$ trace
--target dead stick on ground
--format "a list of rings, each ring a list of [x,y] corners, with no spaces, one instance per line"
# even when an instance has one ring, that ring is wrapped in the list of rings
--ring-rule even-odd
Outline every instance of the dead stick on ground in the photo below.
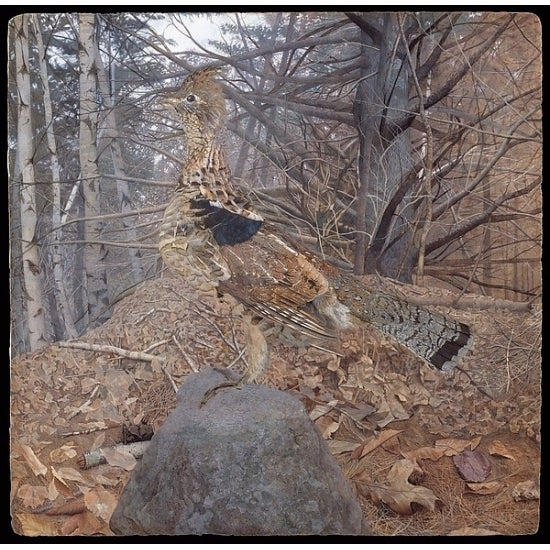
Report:
[[[135,360],[151,362],[158,362],[162,370],[168,378],[175,392],[177,393],[178,389],[170,373],[164,366],[165,361],[164,357],[151,354],[144,352],[128,350],[111,345],[93,344],[85,342],[77,342],[69,341],[67,342],[60,342],[56,343],[61,347],[80,349],[89,351],[93,351],[105,353],[114,353],[120,356]]]
[[[71,420],[73,418],[81,412],[88,406],[90,405],[92,401],[99,389],[100,385],[99,383],[98,385],[96,385],[91,394],[88,400],[79,407],[69,415],[68,414],[67,420]]]
[[[163,357],[144,352],[128,350],[111,345],[93,344],[85,342],[80,342],[68,341],[66,342],[60,342],[56,343],[61,347],[70,348],[107,353],[113,353],[131,359],[142,361],[164,361]]]
[[[128,452],[137,459],[141,458],[151,441],[140,441],[129,444],[120,444],[105,448],[100,448],[93,451],[86,452],[78,458],[78,464],[81,469],[88,469],[108,462],[104,454],[107,450],[119,450]]]

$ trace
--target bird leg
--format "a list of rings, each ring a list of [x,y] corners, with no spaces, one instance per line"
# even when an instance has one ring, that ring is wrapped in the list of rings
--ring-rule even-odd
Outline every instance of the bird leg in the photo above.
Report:
[[[250,316],[244,316],[244,321],[247,337],[247,367],[245,372],[239,380],[229,380],[218,385],[208,390],[203,397],[201,401],[201,407],[216,393],[220,390],[225,388],[232,387],[239,389],[248,384],[254,383],[267,367],[269,363],[270,348],[267,342],[263,331],[258,324],[254,324]]]

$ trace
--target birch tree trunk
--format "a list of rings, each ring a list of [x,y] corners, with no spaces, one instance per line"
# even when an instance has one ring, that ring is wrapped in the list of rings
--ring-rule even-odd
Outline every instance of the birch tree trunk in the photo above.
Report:
[[[73,338],[78,336],[73,317],[73,311],[69,304],[67,288],[67,282],[62,263],[61,247],[60,243],[62,235],[61,224],[61,198],[59,162],[53,124],[52,107],[45,50],[37,14],[32,14],[32,23],[34,27],[37,43],[40,77],[43,87],[43,97],[46,134],[52,177],[52,226],[54,230],[51,237],[52,243],[52,262],[55,288],[56,290],[54,298],[57,306],[57,315],[60,321],[60,327],[58,337],[62,339]]]
[[[26,316],[29,346],[33,350],[46,343],[46,324],[43,306],[42,287],[40,277],[40,253],[36,238],[37,224],[36,191],[33,159],[34,155],[31,114],[32,108],[29,57],[28,29],[29,15],[23,15],[15,19],[15,35],[16,83],[19,97],[17,127],[17,143],[19,166],[21,181],[21,199],[20,203],[21,217],[21,239],[24,283],[26,294]]]
[[[79,17],[80,104],[79,151],[85,212],[86,218],[99,216],[100,212],[100,204],[97,136],[98,105],[96,95],[97,81],[94,37],[95,23],[93,14],[81,13]],[[105,247],[101,242],[102,223],[95,219],[85,221],[85,267],[88,308],[88,322],[104,321],[103,313],[108,305],[107,279],[104,261],[107,252]]]
[[[105,131],[103,137],[108,143],[109,149],[111,154],[113,170],[116,180],[117,194],[122,214],[133,210],[128,182],[123,179],[125,175],[124,163],[121,149],[118,140],[118,118],[114,99],[115,93],[109,87],[106,70],[96,44],[96,62],[99,87],[107,112],[104,122]],[[131,272],[134,283],[142,281],[144,276],[140,250],[133,248],[128,250],[132,268]],[[124,217],[122,221],[125,231],[124,233],[126,240],[134,242],[138,241],[132,218]]]

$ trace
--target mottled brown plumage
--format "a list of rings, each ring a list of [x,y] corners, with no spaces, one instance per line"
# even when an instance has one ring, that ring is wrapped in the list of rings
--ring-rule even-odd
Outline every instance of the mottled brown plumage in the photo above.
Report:
[[[241,382],[253,382],[268,365],[270,344],[275,340],[295,344],[307,343],[316,339],[330,339],[352,325],[352,318],[370,322],[440,369],[453,367],[457,359],[471,343],[471,335],[467,326],[386,295],[366,292],[354,278],[332,274],[327,277],[310,261],[286,242],[282,236],[274,233],[245,197],[234,189],[223,149],[217,139],[226,114],[224,94],[214,69],[204,69],[191,74],[183,83],[179,91],[163,99],[163,103],[185,133],[187,146],[184,168],[173,198],[167,208],[160,228],[159,249],[166,264],[202,292],[227,292],[244,305],[248,330],[248,368]]]

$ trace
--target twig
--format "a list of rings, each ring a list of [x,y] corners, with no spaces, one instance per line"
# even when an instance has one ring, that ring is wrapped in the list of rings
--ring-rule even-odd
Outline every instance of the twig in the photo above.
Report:
[[[66,342],[60,342],[56,343],[61,347],[70,348],[107,353],[113,353],[131,359],[142,361],[164,361],[163,357],[144,352],[127,350],[125,349],[110,345],[92,344],[93,343],[68,341]]]
[[[101,384],[97,384],[93,390],[88,400],[79,407],[69,415],[68,414],[67,420],[71,420],[73,418],[78,414],[83,411],[83,409],[90,405],[92,401],[99,389],[100,385]]]
[[[194,372],[199,372],[199,369],[196,363],[185,351],[177,339],[175,335],[171,335],[174,342],[189,365]]]
[[[59,436],[63,437],[67,437],[77,435],[83,435],[92,433],[97,431],[108,430],[113,426],[102,425],[98,425],[91,428],[77,430],[67,431],[63,431],[59,432]]]
[[[142,353],[147,353],[156,348],[169,342],[170,342],[170,339],[165,339],[158,342],[156,342],[152,344],[144,350],[143,349]]]

